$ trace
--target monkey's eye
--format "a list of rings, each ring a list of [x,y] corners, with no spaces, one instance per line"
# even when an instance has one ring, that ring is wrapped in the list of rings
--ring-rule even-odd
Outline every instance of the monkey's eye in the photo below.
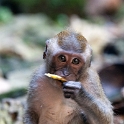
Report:
[[[76,58],[75,57],[72,61],[72,63],[76,65],[80,63],[80,60]]]
[[[66,62],[66,57],[63,55],[61,55],[58,57],[61,62]]]

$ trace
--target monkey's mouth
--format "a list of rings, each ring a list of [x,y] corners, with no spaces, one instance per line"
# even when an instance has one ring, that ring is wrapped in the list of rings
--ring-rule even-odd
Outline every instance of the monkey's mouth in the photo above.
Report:
[[[55,71],[54,74],[59,76],[67,80],[68,81],[76,81],[77,79],[77,75],[73,73],[64,73],[63,71],[57,70],[59,71]]]
[[[75,75],[73,74],[68,74],[70,75],[66,75],[60,76],[63,78],[67,80],[68,81],[76,81],[77,80]]]
[[[56,80],[58,80],[62,82],[72,81],[76,81],[72,73],[72,76],[71,74],[67,76],[60,76],[55,74],[45,73],[46,76]],[[73,78],[72,79],[72,77],[73,77]]]

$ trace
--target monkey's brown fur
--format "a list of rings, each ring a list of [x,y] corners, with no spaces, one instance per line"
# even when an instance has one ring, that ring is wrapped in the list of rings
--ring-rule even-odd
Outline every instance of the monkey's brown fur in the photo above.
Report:
[[[30,83],[27,102],[27,106],[24,119],[24,124],[113,124],[113,116],[112,107],[110,103],[106,97],[101,86],[99,78],[95,70],[90,66],[92,51],[86,39],[82,35],[69,30],[65,30],[54,37],[50,39],[46,42],[46,49],[44,53],[44,58],[46,59],[44,63],[35,73]],[[56,74],[63,77],[68,81],[63,84],[59,81],[49,78],[44,75],[46,73]]]

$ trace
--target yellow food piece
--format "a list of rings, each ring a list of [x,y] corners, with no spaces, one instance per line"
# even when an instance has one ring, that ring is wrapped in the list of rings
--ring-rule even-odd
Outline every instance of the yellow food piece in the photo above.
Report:
[[[66,82],[67,80],[60,76],[54,74],[46,73],[45,74],[45,75],[53,79],[59,80],[63,82]]]

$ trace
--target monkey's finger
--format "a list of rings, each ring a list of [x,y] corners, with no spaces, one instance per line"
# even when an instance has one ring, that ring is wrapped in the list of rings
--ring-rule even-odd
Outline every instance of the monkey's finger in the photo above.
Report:
[[[71,98],[72,95],[68,93],[69,94],[64,94],[64,97],[67,98]]]
[[[65,90],[64,93],[64,97],[66,98],[70,98],[74,99],[75,97],[75,92],[71,90],[67,91],[69,90]]]
[[[64,97],[67,98],[72,98],[74,96],[74,92],[72,91],[73,92],[68,91],[64,91]]]
[[[67,89],[67,88],[65,88],[63,89],[64,95],[66,99],[66,95],[69,96],[69,98],[71,98],[74,99],[79,94],[80,89],[76,89],[76,88],[75,89]],[[70,95],[70,96],[69,96]]]
[[[80,82],[69,81],[64,83],[63,84],[63,88],[78,89],[81,89],[82,86]]]
[[[68,89],[64,88],[63,91],[65,93],[67,93],[74,94],[74,89]]]

